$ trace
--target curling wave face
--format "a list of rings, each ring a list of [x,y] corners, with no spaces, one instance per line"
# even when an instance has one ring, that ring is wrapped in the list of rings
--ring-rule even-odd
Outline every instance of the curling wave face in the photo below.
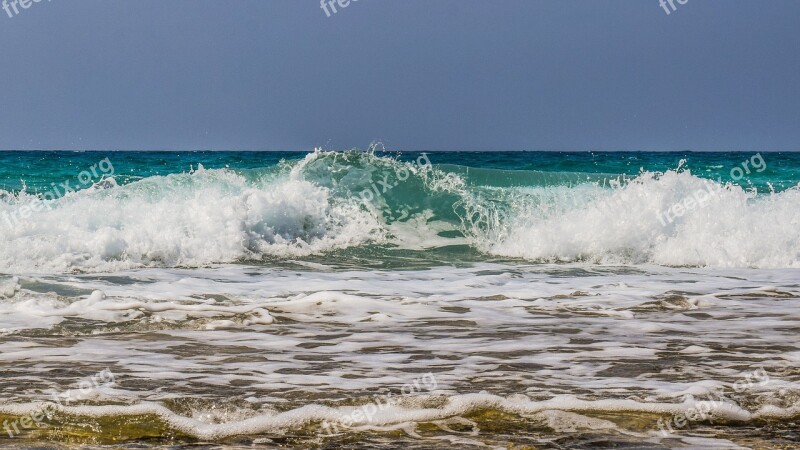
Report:
[[[800,192],[795,186],[776,193],[703,178],[681,168],[628,176],[595,173],[518,171],[433,164],[427,154],[407,162],[366,152],[314,152],[300,160],[288,161],[266,168],[194,170],[190,172],[149,177],[119,184],[112,178],[54,200],[22,190],[0,194],[0,266],[9,271],[111,271],[142,267],[197,267],[211,264],[289,259],[323,255],[342,249],[356,249],[351,255],[391,253],[393,249],[417,251],[465,246],[472,259],[504,257],[540,262],[652,263],[673,266],[742,267],[800,267]],[[687,205],[691,206],[675,212],[675,205]]]

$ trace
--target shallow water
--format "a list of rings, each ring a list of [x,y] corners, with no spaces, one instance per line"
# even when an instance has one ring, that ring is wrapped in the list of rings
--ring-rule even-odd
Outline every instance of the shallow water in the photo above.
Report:
[[[438,438],[469,445],[602,446],[599,442],[649,442],[652,447],[690,445],[698,436],[748,446],[756,439],[789,444],[795,437],[800,389],[796,337],[800,329],[797,276],[794,270],[732,270],[542,265],[478,264],[468,268],[438,268],[414,271],[304,271],[248,266],[227,266],[211,269],[150,269],[103,275],[25,276],[18,278],[19,293],[0,310],[6,332],[0,339],[4,372],[0,385],[10,401],[4,415],[17,415],[63,391],[75,390],[76,401],[64,402],[34,435],[69,442],[107,443],[156,437],[151,443],[238,442],[289,442],[301,446],[366,440],[396,444],[409,439],[418,447],[433,446]],[[656,420],[690,409],[693,400],[712,400],[721,392],[728,398],[713,410],[714,422],[693,423],[668,439],[661,434]],[[366,405],[385,405],[371,419],[341,430],[338,436],[320,435],[321,420],[335,421]],[[82,395],[76,383],[107,368],[114,374],[114,384],[98,383]],[[733,384],[762,369],[746,389],[737,392]],[[398,400],[397,406],[385,406],[389,392]]]

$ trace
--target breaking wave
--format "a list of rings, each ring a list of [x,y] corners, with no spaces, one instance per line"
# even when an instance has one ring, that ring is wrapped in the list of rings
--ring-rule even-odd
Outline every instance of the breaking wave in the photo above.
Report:
[[[761,192],[701,178],[682,168],[662,173],[643,172],[633,179],[612,175],[501,170],[431,165],[427,155],[409,163],[367,152],[316,152],[298,161],[285,161],[273,167],[235,171],[230,169],[198,170],[165,176],[155,176],[119,185],[111,179],[51,201],[26,192],[0,192],[0,271],[112,271],[143,267],[194,267],[222,263],[298,258],[350,248],[374,251],[442,249],[460,245],[485,258],[516,258],[536,262],[582,262],[722,267],[800,267],[800,190],[796,187],[780,192]]]

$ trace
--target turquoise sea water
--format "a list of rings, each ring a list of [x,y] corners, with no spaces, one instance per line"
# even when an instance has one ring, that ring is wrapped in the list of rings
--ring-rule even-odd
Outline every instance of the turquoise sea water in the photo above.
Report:
[[[428,152],[432,164],[511,171],[544,172],[551,174],[602,174],[635,176],[643,170],[661,172],[677,169],[681,160],[686,160],[684,167],[698,176],[732,182],[730,170],[757,154],[761,154],[767,163],[767,170],[760,172],[752,171],[737,184],[765,189],[770,182],[778,191],[795,186],[800,180],[800,153],[755,152],[746,152],[487,152]],[[22,180],[32,190],[48,189],[50,183],[60,183],[68,179],[75,179],[80,172],[108,156],[112,161],[122,184],[146,177],[186,172],[201,163],[208,169],[230,168],[236,170],[273,167],[281,161],[299,161],[309,152],[58,152],[54,151],[32,152],[0,152],[0,185],[3,189],[20,190]],[[379,154],[405,161],[414,161],[421,152],[384,152]],[[502,172],[496,175],[502,179]]]
[[[450,262],[516,258],[529,261],[607,261],[699,266],[794,267],[798,262],[798,250],[791,227],[798,214],[795,199],[800,175],[800,155],[793,153],[646,153],[468,152],[405,153],[348,151],[329,152],[0,152],[0,224],[9,227],[7,251],[0,247],[0,259],[31,269],[56,264],[63,270],[98,270],[149,266],[198,265],[247,261],[278,262],[297,257],[313,260],[329,257],[343,263],[399,267],[434,261]],[[784,228],[758,233],[766,239],[767,252],[743,248],[738,242],[753,235],[762,222]],[[48,243],[57,236],[80,236],[100,230],[106,241],[92,237],[66,242],[67,254],[52,250]],[[11,262],[19,244],[40,249],[41,260]],[[211,251],[200,246],[202,238],[220,241]],[[156,229],[173,237],[166,241],[157,236]],[[189,223],[185,215],[202,214]],[[158,224],[152,214],[163,214]],[[27,211],[37,205],[42,211]]]
[[[796,448],[799,442],[796,425],[800,412],[800,155],[792,153],[417,153],[316,151],[312,152],[2,152],[0,160],[0,445],[11,448],[485,448]]]

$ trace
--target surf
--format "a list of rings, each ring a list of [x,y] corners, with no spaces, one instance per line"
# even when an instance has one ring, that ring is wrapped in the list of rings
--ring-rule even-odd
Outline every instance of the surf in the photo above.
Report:
[[[483,168],[433,163],[426,153],[409,160],[376,152],[318,150],[295,160],[285,159],[271,166],[242,169],[198,167],[184,172],[120,180],[115,176],[55,199],[24,189],[0,194],[0,217],[17,218],[14,222],[0,220],[0,268],[6,272],[115,271],[146,267],[200,267],[217,264],[295,260],[346,251],[356,259],[366,254],[390,256],[400,250],[415,252],[466,246],[476,259],[507,258],[540,263],[588,262],[606,264],[654,264],[667,266],[771,268],[800,266],[800,240],[796,232],[800,217],[800,193],[796,186],[780,191],[759,192],[756,188],[698,176],[682,166],[661,172],[642,170],[638,175]],[[710,192],[701,206],[664,220],[663,212],[703,191]]]

